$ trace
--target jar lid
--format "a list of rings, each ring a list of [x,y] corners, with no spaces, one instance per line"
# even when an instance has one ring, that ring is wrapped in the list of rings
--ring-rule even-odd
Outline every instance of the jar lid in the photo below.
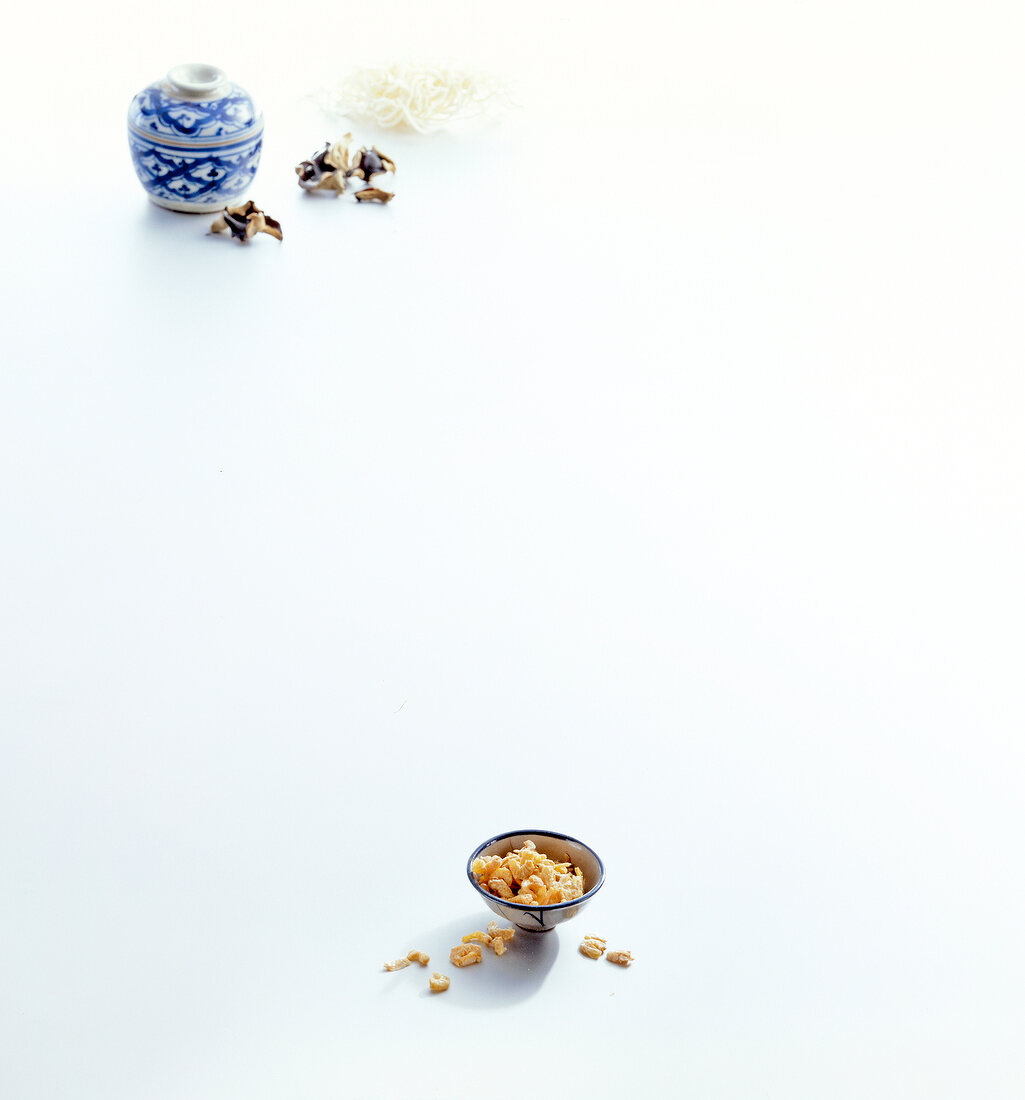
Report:
[[[227,76],[222,70],[212,65],[200,63],[188,63],[173,67],[167,74],[167,80],[177,94],[184,97],[198,99],[215,97],[220,89],[227,83]]]

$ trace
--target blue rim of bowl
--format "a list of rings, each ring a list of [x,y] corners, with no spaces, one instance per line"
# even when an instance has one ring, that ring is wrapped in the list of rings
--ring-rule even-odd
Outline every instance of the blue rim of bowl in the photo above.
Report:
[[[605,876],[605,865],[596,851],[583,841],[569,835],[543,829],[518,829],[504,832],[488,839],[479,845],[468,858],[466,866],[467,877],[476,890],[484,897],[505,906],[513,906],[526,912],[553,911],[578,905],[594,895],[602,886]],[[473,862],[486,847],[499,841],[522,835],[542,836],[559,840],[570,841],[586,849],[598,863],[599,875],[597,883],[579,898],[551,905],[528,905],[500,898],[481,887],[471,869]]]

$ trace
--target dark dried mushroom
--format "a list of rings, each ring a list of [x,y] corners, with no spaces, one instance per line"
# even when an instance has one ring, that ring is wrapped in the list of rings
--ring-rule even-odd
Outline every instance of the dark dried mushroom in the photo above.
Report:
[[[333,190],[339,194],[346,192],[349,178],[359,179],[368,185],[375,176],[396,170],[394,162],[375,147],[368,149],[363,147],[350,159],[349,146],[353,135],[347,133],[341,140],[331,144],[325,144],[324,148],[296,166],[299,186],[308,191],[323,190]],[[366,186],[356,194],[357,201],[387,203],[395,196],[391,193],[371,186]]]
[[[394,197],[394,193],[385,191],[381,189],[373,187],[366,187],[355,193],[355,197],[358,202],[375,202],[386,203],[391,201]]]
[[[280,223],[263,212],[251,200],[241,205],[226,207],[214,220],[211,227],[212,232],[217,233],[229,230],[233,237],[245,243],[259,232],[265,232],[279,240],[283,239]]]
[[[369,150],[365,147],[361,148],[353,160],[352,165],[347,171],[347,175],[362,179],[369,183],[376,175],[396,171],[394,162],[388,157],[380,152],[375,146]]]
[[[335,171],[335,166],[327,164],[327,158],[331,143],[326,142],[323,149],[308,159],[300,162],[295,168],[301,184],[316,184],[324,175]]]
[[[331,144],[325,143],[325,148],[295,167],[299,185],[305,190],[333,190],[340,194],[346,190],[349,165],[348,144],[352,135],[347,133],[342,140]]]

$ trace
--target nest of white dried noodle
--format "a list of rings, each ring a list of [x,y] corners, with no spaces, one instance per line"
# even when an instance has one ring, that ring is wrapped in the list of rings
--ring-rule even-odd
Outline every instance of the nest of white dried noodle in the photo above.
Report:
[[[394,64],[386,68],[361,68],[355,70],[338,85],[322,91],[317,97],[321,106],[337,116],[375,124],[383,128],[405,128],[424,134],[457,121],[474,117],[492,109],[507,98],[507,90],[503,82],[496,78],[445,65],[406,65]]]

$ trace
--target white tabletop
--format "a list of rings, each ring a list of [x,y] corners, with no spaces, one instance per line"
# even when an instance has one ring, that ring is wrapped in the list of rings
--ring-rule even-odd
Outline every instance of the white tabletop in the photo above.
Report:
[[[12,1100],[251,1100],[559,1095],[807,1098],[1020,1096],[1023,1065],[1022,704],[1023,275],[1022,11],[1009,5],[730,3],[600,10],[582,2],[497,9],[453,0],[347,8],[316,1],[288,9],[204,7],[202,23],[126,3],[106,23],[81,5],[32,9],[4,70],[12,116],[4,142],[0,456],[0,1094]],[[208,218],[169,214],[147,203],[129,164],[122,123],[130,94],[178,61],[214,61],[261,99],[268,131],[253,198],[284,225],[284,242],[207,236]],[[353,65],[438,55],[508,76],[516,99],[501,115],[424,137],[350,128],[397,160],[394,203],[374,209],[300,193],[291,167],[344,130],[303,97]],[[449,967],[448,948],[490,918],[464,877],[467,854],[490,834],[512,828],[562,829],[598,849],[609,877],[584,916],[466,972]],[[380,965],[416,946],[453,981],[433,998],[419,966],[388,975]],[[628,971],[577,953],[584,932],[634,952]]]

